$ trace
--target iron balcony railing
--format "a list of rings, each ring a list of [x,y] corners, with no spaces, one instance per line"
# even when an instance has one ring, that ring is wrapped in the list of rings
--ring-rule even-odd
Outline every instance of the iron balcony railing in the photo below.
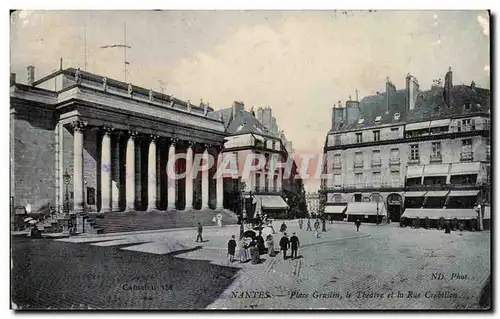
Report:
[[[334,162],[333,164],[333,168],[336,169],[340,169],[342,168],[342,164],[341,162],[337,163]]]
[[[408,161],[409,166],[410,165],[415,165],[416,163],[416,165],[420,164],[420,160],[419,158],[413,159],[410,158]]]
[[[403,185],[394,183],[393,184],[387,183],[371,183],[373,184],[365,183],[359,183],[357,184],[348,184],[340,186],[327,186],[325,189],[328,191],[345,191],[368,190],[392,189],[398,188],[400,189],[404,187]]]
[[[374,167],[380,167],[381,165],[381,160],[379,159],[372,159],[371,162],[371,166]]]
[[[282,192],[282,188],[274,187],[267,187],[261,186],[257,186],[251,189],[251,190],[253,193],[260,194],[277,193],[281,193]]]
[[[361,161],[357,160],[355,160],[354,163],[354,168],[363,168],[364,164],[362,160]]]
[[[430,156],[430,162],[434,163],[441,162],[442,162],[442,155],[440,154],[435,154]]]
[[[400,165],[400,159],[398,158],[392,158],[389,160],[389,164],[392,165]]]
[[[463,152],[463,150],[460,154],[460,160],[463,161],[469,161],[473,160],[473,152],[469,151],[471,152]]]
[[[407,185],[404,190],[411,191],[422,191],[443,190],[449,190],[454,189],[458,190],[477,189],[481,187],[486,187],[490,185],[485,181],[486,182],[471,183],[449,184],[444,184],[422,185]]]

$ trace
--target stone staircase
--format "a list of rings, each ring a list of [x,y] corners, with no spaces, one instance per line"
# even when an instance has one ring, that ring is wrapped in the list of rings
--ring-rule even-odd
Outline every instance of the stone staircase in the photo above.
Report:
[[[66,232],[68,231],[67,227],[68,223],[68,217],[64,215],[66,214],[61,213],[57,213],[47,218],[36,224],[38,229],[43,233],[53,233]]]
[[[125,212],[116,212],[100,214],[88,214],[88,218],[84,218],[85,226],[84,232],[97,234],[140,231],[191,227],[196,227],[199,221],[204,226],[215,226],[216,224],[212,220],[218,213],[222,214],[222,222],[224,225],[237,223],[237,215],[231,211],[225,209],[219,210],[205,209],[207,210],[171,211],[157,211],[145,212],[141,211]]]

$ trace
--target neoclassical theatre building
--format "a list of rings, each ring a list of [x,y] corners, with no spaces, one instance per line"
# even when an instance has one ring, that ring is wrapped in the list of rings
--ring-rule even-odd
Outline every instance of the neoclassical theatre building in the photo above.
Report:
[[[185,159],[176,160],[175,172],[184,172],[191,167],[196,154],[210,154],[217,160],[225,150],[224,145],[231,136],[249,136],[249,142],[255,143],[243,149],[253,151],[256,142],[260,152],[266,152],[266,144],[270,147],[270,152],[277,155],[276,160],[286,159],[286,150],[279,136],[268,133],[264,127],[260,127],[255,132],[247,130],[239,131],[232,122],[244,111],[242,103],[235,103],[232,108],[217,111],[202,102],[196,106],[168,95],[72,68],[62,69],[35,81],[34,67],[29,66],[27,84],[17,83],[15,74],[11,74],[10,102],[11,122],[11,206],[30,206],[33,213],[52,207],[62,211],[66,208],[73,212],[104,212],[167,210],[222,209],[224,205],[224,178],[216,173],[216,166],[209,170],[201,172],[193,178],[173,180],[166,173],[167,160],[177,154],[186,154]],[[275,181],[281,175],[272,173],[269,178],[270,184],[268,195],[280,196],[281,181]],[[242,150],[233,146],[231,152]]]

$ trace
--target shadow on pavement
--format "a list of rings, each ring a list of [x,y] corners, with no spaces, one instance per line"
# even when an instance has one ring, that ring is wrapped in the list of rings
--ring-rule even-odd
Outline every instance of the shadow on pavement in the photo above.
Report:
[[[212,264],[210,261],[178,258],[171,254],[158,255],[134,251],[122,250],[115,247],[105,247],[44,240],[20,240],[12,239],[11,299],[18,310],[47,309],[202,309],[216,300],[234,280],[240,268]]]

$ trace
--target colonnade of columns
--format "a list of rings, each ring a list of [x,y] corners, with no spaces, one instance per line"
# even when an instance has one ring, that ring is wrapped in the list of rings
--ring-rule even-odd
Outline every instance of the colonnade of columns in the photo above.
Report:
[[[128,131],[117,131],[110,127],[101,127],[101,135],[100,166],[96,169],[100,170],[100,187],[99,191],[101,198],[101,212],[120,211],[124,209],[128,211],[136,210],[136,203],[140,201],[136,187],[136,171],[137,161],[141,161],[136,152],[136,140],[140,136],[138,132]],[[154,135],[149,135],[146,140],[148,144],[147,151],[147,211],[160,209],[158,193],[161,197],[160,188],[161,174],[166,174],[167,210],[176,209],[176,203],[178,187],[176,179],[171,174],[167,174],[168,167],[157,167],[160,155],[157,145],[160,136]],[[74,132],[73,167],[74,212],[84,212],[84,161],[83,152],[84,132],[86,128],[86,124],[80,120],[71,123]],[[186,151],[185,205],[186,210],[193,209],[193,176],[189,173],[193,170],[194,151],[195,143],[186,140]],[[202,209],[209,209],[209,171],[205,169],[201,171],[202,191]],[[216,183],[216,209],[223,209],[223,184],[222,177],[215,173]],[[175,148],[181,142],[176,139],[170,139],[170,144],[168,148],[168,159],[173,159],[179,150]],[[208,159],[210,150],[215,150],[220,155],[221,148],[214,148],[210,145],[203,145],[203,159]],[[125,144],[120,142],[122,137],[127,139]],[[120,156],[120,152],[124,152],[125,156]],[[124,185],[120,185],[120,181],[124,181]],[[120,176],[123,172],[126,176]]]

